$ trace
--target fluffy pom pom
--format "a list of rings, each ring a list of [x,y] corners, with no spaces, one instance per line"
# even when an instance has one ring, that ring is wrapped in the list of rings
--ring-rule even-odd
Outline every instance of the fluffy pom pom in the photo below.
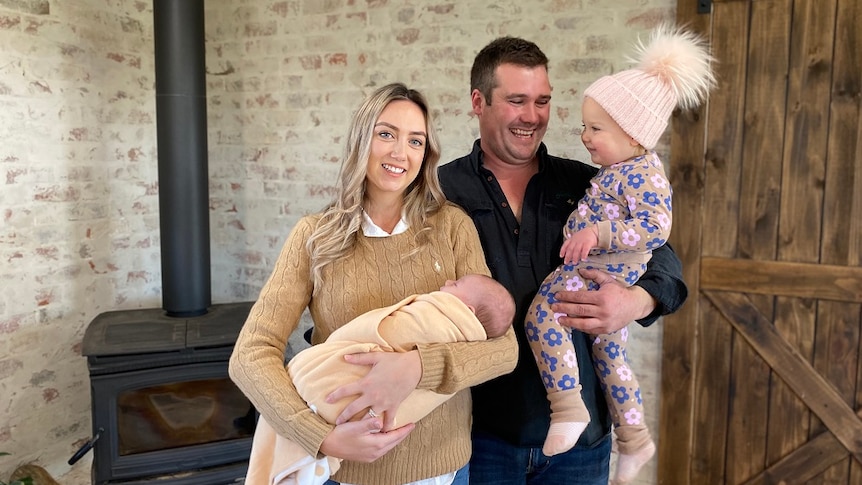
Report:
[[[677,99],[678,106],[684,109],[694,108],[703,102],[710,90],[715,86],[716,82],[711,65],[716,60],[709,54],[707,45],[702,38],[695,34],[669,25],[664,24],[655,29],[651,34],[647,45],[639,39],[633,61],[638,64],[637,68],[650,75],[654,75],[671,88]]]

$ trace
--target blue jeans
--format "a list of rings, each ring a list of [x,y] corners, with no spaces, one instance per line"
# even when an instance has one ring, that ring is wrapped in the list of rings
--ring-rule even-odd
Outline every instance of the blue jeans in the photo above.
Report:
[[[512,445],[491,435],[474,431],[472,440],[473,446],[473,453],[470,463],[470,485],[549,485],[553,484],[582,485],[607,485],[609,477],[609,466],[611,446],[611,438],[610,433],[592,448],[577,447],[563,454],[548,457],[542,454],[541,448],[524,448]]]
[[[468,485],[470,478],[470,465],[469,463],[457,471],[452,485]],[[339,485],[339,483],[332,480],[328,480],[324,485]]]

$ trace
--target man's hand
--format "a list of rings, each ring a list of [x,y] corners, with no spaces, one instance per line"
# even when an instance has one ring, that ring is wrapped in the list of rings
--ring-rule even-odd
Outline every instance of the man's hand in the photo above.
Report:
[[[382,423],[380,418],[369,418],[363,420],[348,422],[338,425],[325,437],[320,447],[320,452],[328,456],[359,462],[368,463],[373,462],[384,455],[406,438],[415,427],[412,423],[389,432],[381,432]]]
[[[371,352],[354,354],[345,356],[346,361],[353,364],[370,366],[371,368],[365,377],[352,383],[341,386],[326,397],[327,402],[332,403],[349,396],[357,396],[352,402],[347,405],[336,421],[337,425],[347,422],[355,415],[371,410],[375,415],[383,418],[383,431],[389,431],[394,427],[396,412],[402,401],[414,390],[420,381],[422,370],[419,352],[415,350],[408,352]]]
[[[559,317],[558,322],[562,325],[573,328],[592,335],[611,333],[621,329],[633,321],[647,316],[654,310],[657,303],[646,291],[637,286],[625,287],[609,275],[597,270],[580,270],[580,274],[583,278],[593,280],[601,286],[598,291],[558,291],[555,296],[558,302],[551,305],[551,309],[556,313],[568,315]]]

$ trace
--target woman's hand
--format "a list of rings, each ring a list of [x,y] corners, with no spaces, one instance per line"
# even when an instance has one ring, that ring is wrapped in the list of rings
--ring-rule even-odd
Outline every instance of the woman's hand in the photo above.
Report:
[[[639,286],[625,287],[608,274],[595,270],[580,270],[581,277],[595,281],[601,288],[596,291],[559,291],[555,295],[558,302],[551,305],[552,312],[568,315],[558,319],[559,324],[593,335],[610,333],[619,330],[635,320],[646,317],[655,309],[656,303],[652,296]]]
[[[418,385],[422,373],[421,362],[418,351],[414,350],[409,352],[372,352],[353,354],[345,356],[346,361],[353,364],[371,366],[370,370],[365,377],[355,382],[341,386],[327,396],[326,401],[332,403],[346,397],[357,396],[352,402],[347,405],[336,421],[336,426],[345,423],[355,415],[370,409],[375,415],[383,418],[383,431],[390,431],[394,428],[396,412],[401,403]]]
[[[326,436],[320,447],[320,452],[325,455],[346,460],[367,463],[373,462],[384,455],[406,438],[416,425],[411,423],[389,432],[381,432],[382,423],[380,418],[368,418],[363,420],[348,422],[335,426],[331,432]]]

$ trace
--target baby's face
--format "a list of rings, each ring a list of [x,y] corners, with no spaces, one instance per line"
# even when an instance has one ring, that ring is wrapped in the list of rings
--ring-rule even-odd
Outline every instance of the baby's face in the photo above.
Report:
[[[441,291],[452,294],[469,305],[476,290],[476,281],[471,281],[472,279],[471,275],[467,275],[457,280],[447,280],[440,290]]]

